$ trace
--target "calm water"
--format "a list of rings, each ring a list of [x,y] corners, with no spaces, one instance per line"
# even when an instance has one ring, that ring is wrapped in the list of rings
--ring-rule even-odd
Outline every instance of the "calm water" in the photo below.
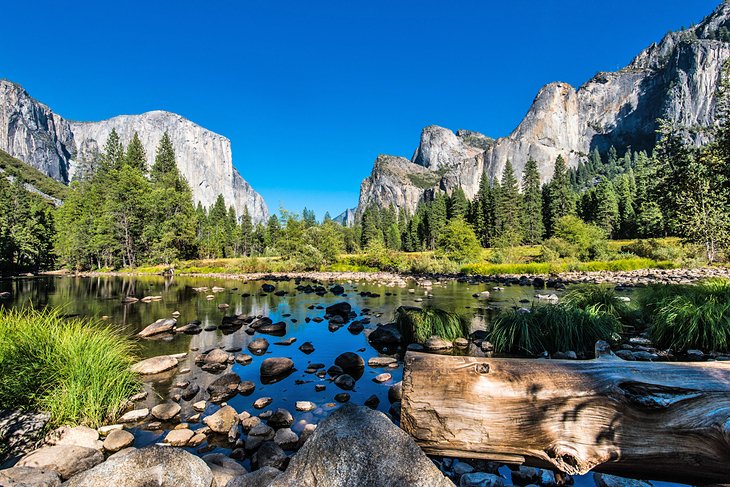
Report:
[[[397,307],[403,305],[421,306],[427,305],[462,313],[470,318],[472,330],[485,329],[496,312],[504,306],[531,306],[537,292],[531,287],[503,286],[504,290],[494,291],[495,284],[470,284],[451,281],[424,287],[411,280],[403,287],[391,287],[365,282],[337,282],[345,287],[345,296],[307,294],[296,291],[296,282],[247,281],[206,278],[149,276],[145,277],[96,277],[92,278],[52,277],[0,280],[0,292],[10,291],[13,297],[5,306],[59,306],[69,315],[101,317],[132,336],[157,319],[170,317],[175,310],[180,313],[178,325],[200,319],[203,328],[217,327],[197,335],[178,334],[167,340],[139,340],[139,356],[144,357],[167,354],[187,353],[176,370],[153,383],[145,383],[148,398],[135,404],[135,408],[150,407],[167,400],[174,383],[181,381],[193,381],[200,385],[200,393],[190,401],[181,401],[183,420],[194,414],[191,404],[207,398],[206,387],[220,375],[204,372],[194,364],[195,355],[220,346],[232,351],[245,348],[250,341],[263,335],[248,335],[243,329],[225,335],[217,328],[224,316],[241,315],[263,315],[287,323],[287,333],[281,337],[265,336],[271,345],[264,356],[254,356],[250,365],[233,364],[226,369],[257,385],[250,397],[239,395],[227,402],[237,410],[258,414],[251,404],[258,398],[266,396],[273,398],[273,403],[264,410],[287,408],[295,417],[293,429],[298,435],[307,423],[319,423],[337,404],[333,397],[342,391],[330,381],[304,372],[309,363],[320,363],[330,367],[338,355],[348,351],[358,353],[365,361],[380,354],[367,342],[366,334],[380,323],[390,322]],[[354,390],[349,391],[352,403],[363,404],[372,394],[380,398],[379,411],[388,412],[388,388],[403,378],[400,362],[397,369],[366,367]],[[325,315],[324,308],[339,301],[348,301],[360,318],[370,318],[364,332],[353,334],[344,326],[336,331],[330,331],[326,320],[320,323],[304,321]],[[274,384],[261,384],[259,376],[260,364],[266,357],[290,357],[295,362],[295,372]],[[151,431],[140,425],[135,429],[136,447],[160,441],[176,423],[167,423],[160,429]],[[162,296],[161,302],[121,304],[123,296],[156,296]],[[311,412],[296,412],[295,401],[312,401],[319,407]],[[285,296],[262,293],[261,286],[265,282],[275,285],[277,291],[287,291]],[[393,379],[380,385],[371,379],[382,372],[389,372]],[[315,351],[307,356],[297,348],[307,340],[314,345]],[[208,451],[230,452],[225,444],[203,447]],[[591,475],[576,479],[576,485],[594,485]],[[491,292],[490,299],[477,299],[472,295],[487,290]],[[197,291],[193,288],[224,288],[221,292]],[[275,345],[289,338],[297,338],[292,345]],[[218,407],[210,403],[204,414],[212,414]],[[327,385],[323,392],[315,391],[315,384]],[[376,293],[379,297],[362,297],[361,292]],[[199,428],[202,424],[191,424],[191,429]],[[549,290],[540,293],[562,293]],[[221,310],[222,303],[230,306]],[[327,289],[331,283],[322,282]]]

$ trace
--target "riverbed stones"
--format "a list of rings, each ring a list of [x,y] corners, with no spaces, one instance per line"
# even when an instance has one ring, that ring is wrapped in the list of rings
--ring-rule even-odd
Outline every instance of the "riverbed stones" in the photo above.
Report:
[[[256,399],[253,404],[254,409],[262,409],[266,407],[272,403],[273,399],[270,397],[263,397]]]
[[[233,407],[229,406],[224,406],[213,414],[204,418],[203,421],[213,432],[220,434],[228,434],[232,427],[238,423],[238,415]]]
[[[349,320],[350,315],[352,308],[350,304],[346,302],[341,302],[328,306],[325,310],[326,315],[332,316],[339,316],[345,321]]]
[[[316,350],[311,342],[307,341],[302,344],[299,348],[299,350],[308,355],[314,352]]]
[[[459,487],[505,487],[504,479],[498,475],[490,473],[480,472],[474,472],[470,473],[467,473],[461,476],[460,480]]]
[[[150,337],[164,333],[168,333],[173,331],[173,329],[177,323],[177,320],[173,318],[164,318],[157,320],[153,323],[144,328],[143,330],[138,333],[138,336],[144,338]]]
[[[239,354],[235,356],[235,361],[239,364],[243,365],[247,365],[251,363],[253,359],[254,358],[250,355],[246,354]]]
[[[166,421],[170,420],[179,414],[181,410],[181,406],[176,403],[162,403],[153,407],[151,411],[152,415],[156,418],[162,421]]]
[[[17,466],[0,471],[0,485],[7,487],[61,487],[61,479],[58,473],[53,470],[47,469],[28,467]]]
[[[299,437],[288,427],[277,430],[274,438],[274,442],[278,445],[285,450],[290,450],[295,449],[299,441]]]
[[[203,359],[204,363],[209,364],[227,364],[231,357],[231,355],[223,350],[219,348],[215,348],[206,354]]]
[[[357,375],[363,369],[365,364],[363,358],[357,354],[353,352],[346,352],[339,355],[335,360],[335,365],[339,366],[344,372],[353,375]]]
[[[248,350],[254,354],[259,356],[264,354],[269,347],[269,342],[264,338],[258,338],[251,341],[247,346]]]
[[[634,479],[630,479],[596,472],[592,476],[597,487],[652,487],[651,483],[645,481]]]
[[[295,408],[297,411],[306,412],[316,409],[316,405],[312,402],[308,401],[297,401],[295,404]]]
[[[148,408],[138,409],[129,411],[125,413],[119,418],[119,422],[124,423],[132,423],[140,421],[144,419],[149,416],[150,412]]]
[[[48,445],[73,445],[102,450],[102,443],[99,439],[99,431],[85,426],[77,426],[72,428],[67,426],[61,426],[47,435],[45,440]]]
[[[99,450],[75,445],[55,445],[57,446],[44,447],[34,451],[22,458],[17,464],[17,466],[24,467],[30,467],[53,470],[59,474],[62,480],[66,480],[79,473],[87,470],[104,461],[104,456]]]
[[[125,455],[112,458],[90,470],[71,479],[65,487],[96,487],[100,486],[129,487],[149,486],[174,487],[213,486],[213,474],[207,464],[201,459],[182,449],[162,446],[151,446],[135,450]]]
[[[290,462],[285,472],[271,482],[270,487],[283,487],[287,486],[310,487],[325,485],[406,485],[413,487],[453,487],[452,483],[444,477],[432,461],[426,456],[409,435],[396,426],[382,413],[363,407],[345,404],[323,421]]]
[[[259,333],[278,336],[282,336],[286,334],[286,323],[282,321],[279,322],[263,324],[255,330]]]
[[[389,373],[382,373],[377,375],[377,376],[373,378],[373,381],[377,383],[383,383],[391,380],[393,376]]]
[[[103,446],[106,451],[110,453],[116,453],[116,452],[133,445],[135,439],[133,434],[127,431],[121,429],[117,429],[108,434],[103,442]]]
[[[188,442],[192,439],[195,434],[193,431],[187,428],[183,428],[181,429],[174,429],[168,432],[165,437],[164,442],[174,446],[180,447],[187,446]]]
[[[379,367],[387,367],[393,364],[397,364],[398,360],[392,357],[383,357],[377,356],[379,357],[371,357],[368,361],[368,366],[376,368]]]
[[[378,350],[389,349],[394,349],[401,345],[403,338],[396,324],[390,323],[391,324],[380,325],[368,335],[368,340],[372,346]]]
[[[260,374],[262,378],[273,378],[285,375],[291,372],[295,366],[291,359],[282,357],[273,357],[265,359],[261,364],[260,369]]]
[[[292,414],[288,410],[283,408],[280,408],[275,411],[269,419],[268,424],[276,429],[289,427],[293,424],[294,420]]]
[[[149,358],[138,362],[131,367],[132,372],[142,375],[153,375],[162,373],[177,367],[178,363],[178,359],[166,355]]]
[[[289,459],[283,449],[273,441],[265,441],[260,446],[252,458],[252,464],[254,468],[273,467],[281,470],[285,469]]]
[[[431,351],[438,351],[447,350],[453,348],[452,342],[446,340],[438,336],[432,336],[423,343],[426,350]]]
[[[210,401],[214,403],[219,403],[227,400],[235,396],[238,392],[238,388],[241,382],[241,379],[239,375],[235,373],[228,373],[219,377],[207,387],[207,391],[210,396]]]
[[[281,471],[272,467],[263,467],[253,472],[240,476],[236,477],[230,481],[228,483],[225,487],[268,487],[271,482],[278,476],[281,474]]]
[[[393,403],[396,402],[400,402],[402,399],[402,382],[397,382],[389,388],[388,395],[389,402]]]
[[[339,388],[346,390],[353,390],[356,382],[354,378],[348,374],[341,374],[335,378],[334,383]]]
[[[238,393],[242,395],[247,396],[253,393],[255,389],[255,384],[251,381],[242,381],[238,386],[237,391],[238,389]]]
[[[213,453],[203,456],[202,458],[211,470],[214,478],[214,486],[226,486],[231,479],[248,473],[244,467],[234,460],[220,453]]]

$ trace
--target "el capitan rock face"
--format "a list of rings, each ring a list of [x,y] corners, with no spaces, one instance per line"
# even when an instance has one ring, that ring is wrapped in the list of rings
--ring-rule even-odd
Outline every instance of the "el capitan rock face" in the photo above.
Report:
[[[730,27],[730,6],[723,2],[714,12],[694,28],[669,34],[658,44],[654,44],[640,53],[627,67],[617,72],[599,73],[577,90],[567,83],[550,83],[540,90],[524,119],[510,135],[494,141],[478,133],[460,130],[456,134],[445,128],[430,126],[423,129],[420,144],[411,160],[389,156],[379,156],[369,177],[363,180],[358,208],[361,213],[370,204],[415,210],[418,202],[438,190],[449,192],[461,186],[469,198],[475,196],[483,170],[491,178],[500,178],[507,160],[512,162],[516,174],[519,178],[529,157],[537,161],[542,181],[546,183],[552,175],[555,159],[561,154],[573,168],[594,149],[604,152],[613,145],[618,149],[650,150],[655,144],[658,117],[686,126],[709,126],[714,114],[716,91],[723,63],[730,57],[730,43],[714,39],[720,27]],[[382,161],[398,161],[386,165]]]
[[[192,189],[194,200],[208,207],[212,206],[219,194],[223,195],[227,205],[233,205],[240,216],[246,206],[255,223],[268,218],[268,209],[262,197],[244,180],[233,166],[229,140],[176,114],[164,111],[153,111],[137,115],[122,115],[98,122],[74,122],[68,121],[31,97],[21,86],[6,80],[0,80],[0,148],[57,180],[66,183],[84,171],[90,161],[94,161],[103,148],[113,128],[117,131],[123,143],[127,146],[136,131],[145,149],[149,167],[153,162],[157,146],[165,131],[170,135],[176,155],[177,165]]]

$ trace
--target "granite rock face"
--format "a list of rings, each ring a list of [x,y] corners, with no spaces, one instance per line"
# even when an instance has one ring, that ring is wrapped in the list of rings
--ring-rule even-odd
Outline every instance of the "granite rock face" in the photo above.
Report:
[[[226,138],[202,127],[176,114],[164,111],[153,111],[137,115],[122,115],[98,122],[70,122],[32,98],[20,85],[0,79],[0,149],[58,180],[65,183],[84,173],[94,162],[103,148],[111,131],[115,129],[126,146],[137,131],[148,158],[148,166],[152,165],[158,143],[166,131],[171,137],[179,169],[190,185],[195,201],[209,207],[213,205],[218,195],[222,194],[228,206],[233,205],[239,215],[247,208],[255,223],[268,219],[268,209],[262,197],[244,180],[233,166],[230,141]]]
[[[730,5],[723,2],[711,15],[692,29],[667,34],[662,41],[645,49],[626,67],[616,72],[600,72],[578,89],[561,82],[548,84],[540,90],[523,120],[509,136],[493,140],[475,132],[460,130],[455,134],[448,129],[432,126],[423,129],[419,146],[411,160],[389,156],[379,156],[369,177],[362,182],[358,209],[361,213],[368,205],[393,206],[413,212],[419,201],[438,191],[450,192],[460,186],[470,199],[476,194],[483,171],[491,178],[499,179],[508,160],[512,162],[516,176],[520,178],[529,157],[537,161],[542,181],[547,182],[552,175],[556,158],[561,154],[572,168],[596,149],[603,152],[614,146],[621,153],[628,147],[637,150],[651,150],[656,142],[657,118],[663,118],[680,125],[691,127],[711,125],[714,114],[717,88],[723,63],[730,57],[730,43],[715,40],[720,27],[730,27]],[[693,142],[705,142],[700,134]]]

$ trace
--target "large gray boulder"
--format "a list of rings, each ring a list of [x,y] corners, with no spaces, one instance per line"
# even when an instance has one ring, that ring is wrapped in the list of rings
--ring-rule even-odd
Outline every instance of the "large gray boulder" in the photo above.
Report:
[[[39,413],[16,410],[4,410],[0,412],[0,445],[4,445],[0,450],[0,464],[11,458],[17,458],[33,450],[36,446],[43,438],[44,430],[49,419],[50,415],[46,413]]]
[[[85,471],[103,462],[104,458],[103,454],[99,451],[95,449],[74,445],[58,445],[56,446],[44,447],[28,454],[19,461],[16,466],[21,467],[31,467],[56,471],[64,481],[77,474]]]
[[[126,487],[211,487],[213,483],[213,474],[205,461],[182,449],[170,447],[152,446],[139,449],[123,456],[110,458],[105,462],[94,468],[72,478],[66,483],[64,487],[94,487],[103,486]]]
[[[393,487],[398,486],[421,487],[453,487],[453,483],[445,477],[409,436],[389,420],[384,414],[365,407],[345,404],[319,425],[310,438],[292,459],[286,471],[271,483],[269,487],[313,487],[317,486],[340,487]]]
[[[281,474],[281,472],[275,468],[266,466],[247,474],[238,476],[230,480],[225,487],[268,487],[275,478]]]
[[[57,487],[61,486],[61,479],[58,473],[52,470],[29,467],[16,467],[0,471],[0,486],[7,487]]]

